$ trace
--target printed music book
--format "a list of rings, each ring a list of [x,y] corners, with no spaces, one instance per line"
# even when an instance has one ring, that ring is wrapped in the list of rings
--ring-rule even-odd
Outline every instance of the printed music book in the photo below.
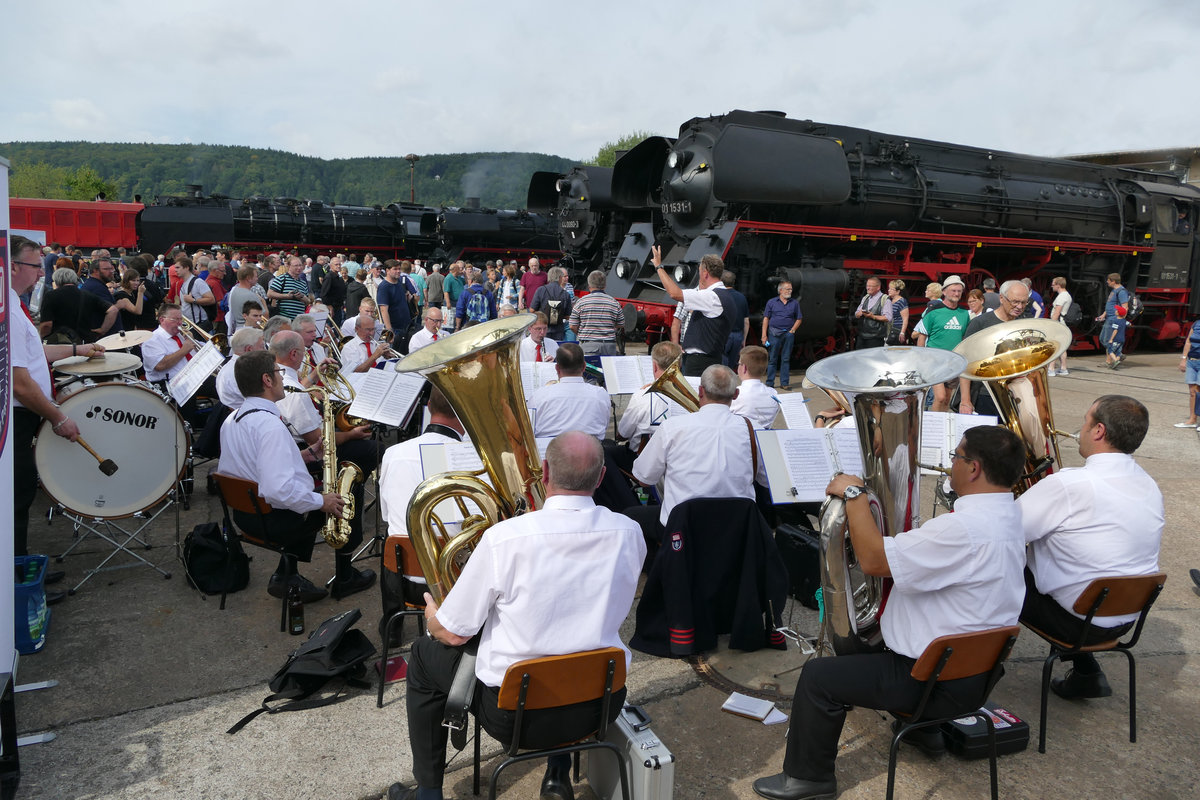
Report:
[[[648,354],[638,356],[601,356],[601,365],[605,380],[605,387],[610,395],[621,395],[634,394],[654,380],[652,359]],[[683,377],[692,387],[698,395],[699,377]]]
[[[407,422],[426,380],[421,375],[406,373],[397,373],[391,370],[369,369],[362,373],[356,373],[349,379],[356,394],[349,410],[350,415],[393,426],[402,426]]]
[[[813,429],[813,421],[810,417],[808,409],[806,405],[809,401],[799,392],[779,394],[777,398],[788,429]]]
[[[216,371],[225,362],[225,358],[212,342],[207,342],[197,351],[182,370],[169,380],[168,385],[169,392],[179,406],[186,404],[212,372]]]
[[[544,362],[522,361],[519,366],[524,394],[527,399],[536,391],[549,383],[556,381],[558,377],[554,362]]]
[[[732,714],[756,720],[768,725],[786,721],[787,715],[777,709],[770,700],[756,698],[734,691],[722,706],[722,710]]]
[[[825,496],[825,490],[834,473],[840,472],[862,476],[864,470],[856,427],[846,422],[831,428],[757,431],[759,446],[767,476],[773,504],[822,502]]]
[[[992,415],[973,415],[944,412],[925,411],[922,416],[922,426],[920,452],[920,462],[927,465],[949,467],[950,463],[950,455],[961,441],[964,431],[975,426],[997,424],[997,418]],[[928,475],[939,474],[932,470],[922,469],[922,474]]]

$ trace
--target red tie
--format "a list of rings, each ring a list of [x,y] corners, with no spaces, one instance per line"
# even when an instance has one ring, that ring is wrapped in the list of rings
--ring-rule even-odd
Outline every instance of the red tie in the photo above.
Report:
[[[311,345],[306,352],[306,357],[310,367],[315,368],[315,359]]]
[[[372,351],[370,342],[367,342],[365,346],[366,346],[366,356],[369,361],[372,356]]]
[[[182,349],[183,345],[182,339],[177,335],[172,337],[179,347]],[[192,354],[190,352],[185,355],[185,360],[189,362],[192,358]]]
[[[542,361],[542,344],[537,342],[535,349],[535,361],[540,362]]]
[[[30,321],[33,322],[33,318],[31,313],[29,309],[26,305],[24,300],[21,300],[20,302],[22,310]]]
[[[433,340],[436,341],[437,341],[438,337],[438,333],[435,331],[433,334]]]

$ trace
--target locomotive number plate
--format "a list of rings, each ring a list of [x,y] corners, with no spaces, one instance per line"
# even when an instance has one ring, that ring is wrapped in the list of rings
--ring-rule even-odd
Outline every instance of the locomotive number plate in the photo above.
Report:
[[[692,203],[688,200],[679,201],[665,202],[661,203],[661,210],[663,214],[690,214],[692,211]]]

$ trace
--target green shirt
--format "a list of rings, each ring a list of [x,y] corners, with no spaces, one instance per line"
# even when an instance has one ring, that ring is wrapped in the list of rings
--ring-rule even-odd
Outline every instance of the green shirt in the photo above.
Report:
[[[961,342],[964,333],[970,319],[968,310],[963,307],[953,309],[943,306],[926,313],[922,318],[921,323],[926,330],[927,338],[926,346],[939,349],[952,350]]]
[[[459,296],[465,287],[463,280],[452,275],[446,275],[443,282],[443,288],[445,295],[449,297],[449,305],[452,307],[456,305]]]

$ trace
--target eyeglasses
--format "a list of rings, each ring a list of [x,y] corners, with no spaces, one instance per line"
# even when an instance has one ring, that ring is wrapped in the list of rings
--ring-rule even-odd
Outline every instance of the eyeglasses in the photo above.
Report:
[[[1002,295],[1002,299],[1011,305],[1016,306],[1024,306],[1028,305],[1029,301],[1028,299],[1024,300],[1013,300]]]
[[[952,463],[956,460],[961,460],[967,462],[973,462],[977,461],[964,455],[960,454],[956,451],[951,452],[950,456]]]
[[[11,263],[37,269],[43,269],[43,265],[39,263],[33,263],[16,260],[13,260]]]

